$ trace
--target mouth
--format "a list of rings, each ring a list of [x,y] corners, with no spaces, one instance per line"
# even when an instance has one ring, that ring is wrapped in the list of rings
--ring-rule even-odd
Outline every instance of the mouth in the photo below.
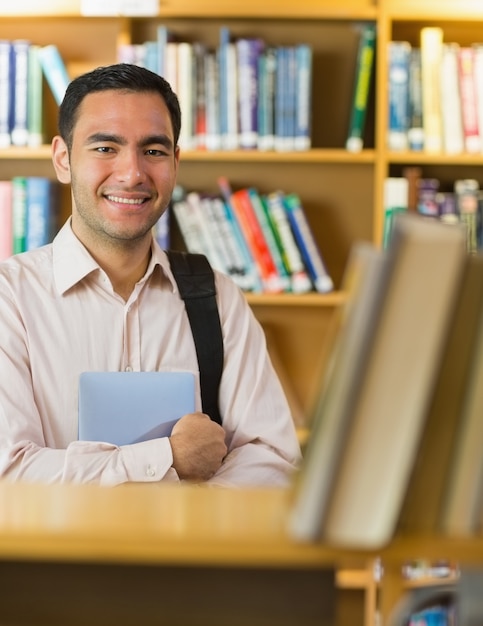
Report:
[[[105,195],[106,199],[114,203],[118,204],[122,204],[134,207],[139,206],[143,204],[148,201],[148,198],[131,198],[123,197],[112,195]]]

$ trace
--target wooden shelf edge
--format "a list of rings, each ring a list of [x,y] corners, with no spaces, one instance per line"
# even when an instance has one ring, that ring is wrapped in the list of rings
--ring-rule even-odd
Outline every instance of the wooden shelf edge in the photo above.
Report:
[[[256,294],[246,293],[247,302],[252,306],[290,306],[299,307],[303,306],[316,307],[337,307],[343,304],[347,297],[347,293],[340,291],[336,291],[326,294],[321,294],[313,292],[305,294]]]

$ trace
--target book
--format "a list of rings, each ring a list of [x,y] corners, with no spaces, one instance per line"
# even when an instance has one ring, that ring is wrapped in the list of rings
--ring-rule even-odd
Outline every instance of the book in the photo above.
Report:
[[[323,537],[330,543],[346,546],[378,548],[386,544],[393,536],[424,427],[429,405],[467,257],[464,229],[408,213],[397,216],[388,250],[388,270],[378,312],[375,331],[364,367],[364,372],[350,420],[350,424],[338,466],[332,494],[325,519]]]
[[[189,372],[82,372],[79,377],[78,400],[78,440],[102,441],[121,446],[156,438],[169,436],[174,425],[181,417],[195,411],[195,388],[194,375]]]
[[[291,227],[285,207],[284,202],[284,193],[280,191],[269,193],[265,198],[265,203],[268,215],[280,247],[282,257],[290,275],[291,281],[291,291],[295,293],[306,293],[312,289],[312,283],[303,262],[302,256]]]
[[[170,205],[164,212],[153,227],[153,235],[155,239],[159,245],[163,250],[169,249],[170,245],[170,214],[172,209]]]
[[[409,113],[409,97],[411,45],[408,41],[389,41],[388,58],[388,91],[389,105],[388,122],[387,143],[390,150],[400,151],[408,149]]]
[[[217,51],[219,67],[219,95],[220,107],[219,111],[220,121],[221,147],[225,150],[233,150],[237,149],[239,145],[238,106],[238,67],[236,45],[231,39],[230,29],[226,26],[221,26],[219,33],[219,46]]]
[[[35,44],[31,44],[29,49],[28,70],[28,96],[27,111],[28,145],[31,147],[37,147],[43,144],[44,140],[43,103],[43,78],[42,69],[39,58],[39,46]]]
[[[440,152],[443,146],[442,135],[441,90],[441,66],[443,43],[443,28],[426,26],[421,29],[420,38],[423,116],[424,142],[424,149],[428,152]]]
[[[481,149],[480,130],[478,124],[478,110],[476,86],[474,74],[474,63],[475,49],[471,46],[460,46],[458,50],[458,63],[460,87],[461,107],[461,115],[465,150],[469,153],[480,153]]]
[[[258,62],[259,84],[257,106],[257,119],[258,127],[257,146],[259,150],[265,151],[274,149],[275,145],[275,94],[276,72],[276,49],[272,46],[268,46],[259,56]]]
[[[461,153],[465,150],[464,141],[462,117],[460,87],[459,63],[458,59],[460,48],[459,44],[455,43],[443,44],[441,66],[441,104],[442,126],[442,140],[443,150],[449,154],[456,154]]]
[[[16,176],[12,178],[12,250],[13,254],[21,253],[26,251],[27,223],[27,176]]]
[[[202,43],[195,42],[193,45],[193,61],[194,101],[192,104],[193,110],[193,147],[200,150],[206,149],[207,113],[206,90],[205,63],[206,48]]]
[[[419,151],[423,150],[424,146],[423,104],[422,101],[422,79],[421,56],[421,47],[411,46],[409,78],[408,135],[408,145],[410,150]]]
[[[471,363],[475,353],[477,332],[483,321],[483,255],[468,256],[457,299],[430,403],[423,435],[409,483],[398,525],[403,532],[437,533],[440,527],[440,519],[448,486],[453,450],[460,424],[461,411],[470,375]]]
[[[0,42],[0,148],[4,148],[10,146],[11,142],[11,117],[13,86],[11,66],[12,46],[11,41],[2,39]]]
[[[28,75],[29,65],[29,55],[30,41],[21,39],[15,39],[12,43],[12,75],[13,93],[12,98],[13,102],[11,120],[11,141],[14,146],[26,146],[28,143],[28,102],[29,96],[28,89],[29,79]]]
[[[306,268],[314,286],[315,290],[321,293],[326,293],[332,291],[334,287],[333,281],[328,271],[323,256],[315,239],[304,209],[298,194],[292,193],[284,195],[284,204],[293,232],[301,253]]]
[[[12,210],[12,184],[11,180],[1,180],[0,183],[0,261],[5,259],[11,256],[13,252]]]
[[[361,27],[357,56],[349,126],[346,142],[346,149],[351,152],[358,152],[362,150],[364,141],[364,134],[370,88],[374,71],[374,64],[376,40],[376,26],[372,23],[367,23]]]
[[[180,41],[177,46],[177,68],[178,72],[177,85],[177,93],[181,111],[182,118],[182,122],[179,140],[179,146],[185,150],[193,149],[194,145],[193,112],[194,92],[193,87],[194,57],[192,44],[185,41]]]
[[[205,66],[204,70],[205,78],[206,108],[206,148],[209,150],[217,150],[221,149],[222,144],[220,127],[219,98],[220,91],[219,86],[219,77],[218,64],[216,52],[207,49],[205,56]]]
[[[281,290],[286,291],[290,291],[291,287],[291,278],[287,267],[282,256],[279,241],[275,235],[265,202],[254,187],[246,188],[246,192],[264,236],[266,242],[274,263],[278,271]]]
[[[383,238],[382,242],[383,248],[387,248],[390,243],[395,216],[400,213],[408,210],[409,200],[409,184],[406,177],[386,177],[383,184],[384,208],[383,231]]]
[[[291,534],[299,541],[316,541],[322,539],[322,527],[336,474],[339,459],[350,424],[352,406],[362,377],[362,372],[375,323],[378,301],[386,264],[385,255],[368,243],[355,243],[351,249],[342,280],[342,289],[347,295],[345,303],[338,310],[333,334],[335,338],[327,366],[319,385],[319,390],[308,419],[311,430],[301,469],[295,479],[289,527]]]
[[[229,203],[239,225],[256,266],[263,285],[263,290],[269,293],[280,293],[283,289],[283,282],[271,254],[262,229],[252,205],[248,194],[247,189],[241,189],[233,192],[229,183],[225,177],[218,177],[218,184],[223,197],[227,203]]]
[[[483,151],[483,44],[479,43],[473,44],[474,54],[474,77],[476,94],[478,126],[480,134],[480,145],[482,153]]]
[[[459,179],[454,182],[454,187],[457,210],[461,222],[466,226],[467,249],[468,253],[473,254],[477,252],[478,248],[478,223],[479,215],[478,204],[479,182],[475,179]]]
[[[443,504],[441,509],[439,530],[444,534],[462,536],[474,534],[481,522],[483,474],[483,461],[480,444],[483,433],[483,316],[480,310],[473,335],[473,347],[470,366],[467,372],[464,396],[458,412],[459,424],[455,439]],[[481,282],[481,271],[479,278]]]
[[[46,177],[36,176],[28,176],[26,180],[26,224],[25,247],[26,250],[34,249],[50,243],[54,237],[59,227],[60,201],[59,184],[55,181]]]
[[[296,92],[295,115],[295,133],[294,150],[301,151],[309,150],[311,146],[312,106],[312,77],[313,51],[311,46],[307,44],[297,44],[295,47],[296,81],[295,94]]]
[[[39,48],[38,55],[44,76],[49,86],[56,103],[60,105],[63,99],[67,87],[70,82],[70,78],[66,66],[58,48],[55,44],[50,44]]]
[[[263,50],[264,44],[262,40],[258,38],[246,38],[242,37],[236,40],[236,48],[238,64],[237,70],[238,82],[239,135],[240,147],[244,149],[253,149],[257,148],[258,138],[258,80],[259,76],[258,71],[259,57]]]

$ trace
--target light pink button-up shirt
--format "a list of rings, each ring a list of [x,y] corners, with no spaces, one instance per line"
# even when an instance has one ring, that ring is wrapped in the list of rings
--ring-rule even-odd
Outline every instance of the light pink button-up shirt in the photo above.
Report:
[[[75,236],[68,221],[51,245],[10,259],[0,264],[0,476],[11,479],[49,482],[66,481],[114,485],[128,481],[149,482],[179,479],[172,466],[172,453],[168,437],[124,446],[77,440],[78,374],[87,370],[136,371],[182,370],[194,372],[198,381],[198,366],[190,327],[164,252],[154,242],[149,267],[127,302],[114,292],[107,276]],[[227,485],[285,485],[300,459],[300,452],[288,406],[267,354],[262,330],[238,288],[225,276],[217,274],[218,301],[224,338],[225,358],[219,401],[229,452],[222,466],[210,482]],[[197,410],[201,407],[198,382]]]

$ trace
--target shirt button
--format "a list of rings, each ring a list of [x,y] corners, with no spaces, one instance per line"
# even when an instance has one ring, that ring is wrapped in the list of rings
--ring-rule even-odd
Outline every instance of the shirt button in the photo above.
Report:
[[[128,372],[134,371],[133,370],[132,366],[128,365],[125,367],[125,371]]]
[[[154,468],[150,466],[149,465],[146,469],[146,476],[150,478],[154,477],[156,474],[156,472]]]

